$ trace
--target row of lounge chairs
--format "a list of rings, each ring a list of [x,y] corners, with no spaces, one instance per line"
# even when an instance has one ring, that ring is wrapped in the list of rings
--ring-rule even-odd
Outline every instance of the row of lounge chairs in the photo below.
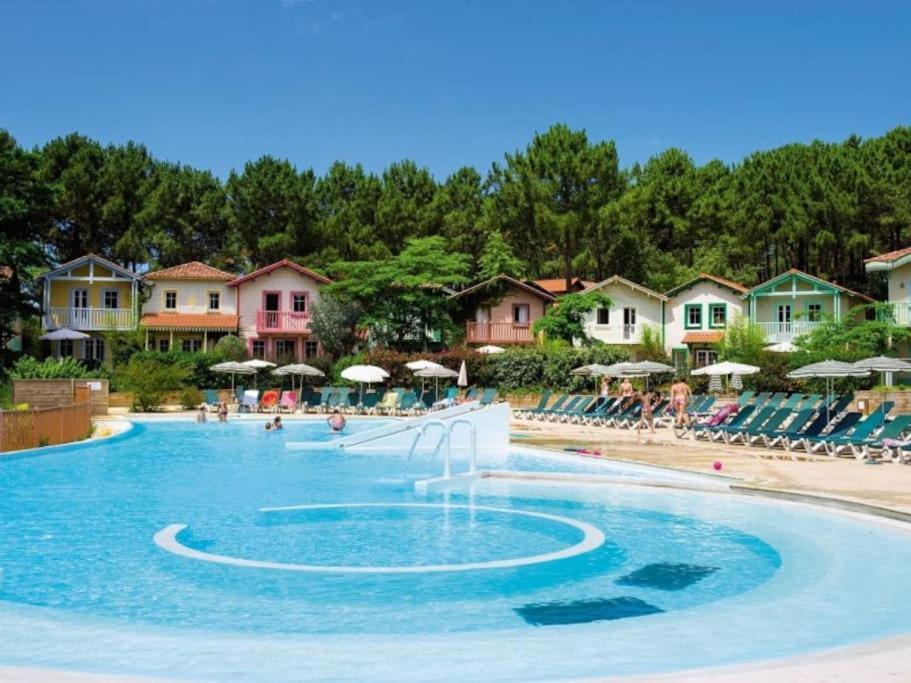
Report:
[[[362,393],[349,387],[325,387],[321,389],[306,387],[300,392],[271,389],[263,391],[239,387],[236,391],[238,411],[251,413],[262,412],[278,413],[283,412],[331,412],[335,410],[359,414],[392,415],[415,415],[435,408],[454,404],[458,399],[458,388],[452,387],[437,395],[432,389],[419,394],[412,389],[396,388],[386,391],[369,391]],[[497,390],[490,388],[483,389],[473,388],[467,392],[463,400],[478,400],[485,406],[497,400]],[[217,410],[218,398],[217,390],[205,390],[205,401],[211,407]]]
[[[600,396],[560,394],[551,404],[552,392],[544,391],[536,407],[516,410],[515,415],[523,419],[564,423],[625,428],[632,428],[640,423],[642,403],[639,398],[616,398]],[[668,400],[662,400],[653,409],[655,426],[670,426],[675,418],[675,411]],[[707,415],[716,400],[713,396],[698,395],[693,397],[689,404],[688,411],[692,417]]]
[[[853,399],[851,395],[835,396],[830,401],[815,394],[781,393],[752,396],[742,395],[735,406],[726,406],[705,420],[677,433],[680,438],[686,437],[746,446],[760,446],[771,451],[774,457],[809,458],[819,455],[831,457],[851,456],[861,460],[884,458],[905,462],[911,461],[911,444],[906,440],[911,430],[911,415],[888,418],[895,403],[887,401],[867,416],[848,409]]]

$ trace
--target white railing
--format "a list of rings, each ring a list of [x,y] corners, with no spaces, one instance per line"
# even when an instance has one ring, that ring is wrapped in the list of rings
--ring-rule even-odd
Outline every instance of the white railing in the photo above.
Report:
[[[761,322],[757,323],[762,330],[768,343],[790,342],[799,337],[810,333],[822,324],[817,321],[798,320],[790,322]]]
[[[896,324],[907,326],[911,325],[911,302],[890,303],[893,316]]]
[[[49,309],[45,317],[45,325],[46,329],[65,328],[76,330],[127,330],[133,328],[135,322],[132,309],[126,308],[111,309],[107,308],[85,308],[55,307]]]

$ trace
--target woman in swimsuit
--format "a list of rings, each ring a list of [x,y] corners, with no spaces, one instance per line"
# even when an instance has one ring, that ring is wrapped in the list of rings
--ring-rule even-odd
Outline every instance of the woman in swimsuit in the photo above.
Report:
[[[689,425],[690,420],[687,410],[688,403],[692,393],[690,388],[683,378],[677,378],[670,390],[672,404],[676,412],[675,427],[682,427],[684,424]]]
[[[620,393],[622,399],[631,398],[634,394],[634,388],[632,384],[628,378],[624,378],[624,379],[620,386]]]
[[[660,401],[660,393],[646,392],[642,398],[642,406],[640,415],[640,419],[637,425],[637,439],[641,439],[641,432],[643,425],[648,427],[651,434],[655,434],[654,421],[654,410]]]

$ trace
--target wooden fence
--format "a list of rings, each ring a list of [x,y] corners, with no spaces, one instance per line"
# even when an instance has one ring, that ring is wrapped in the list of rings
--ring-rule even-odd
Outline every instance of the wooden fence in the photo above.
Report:
[[[23,410],[0,411],[0,452],[12,451],[43,446],[67,443],[80,440],[89,436],[91,432],[91,402],[88,388],[77,387],[73,405]]]

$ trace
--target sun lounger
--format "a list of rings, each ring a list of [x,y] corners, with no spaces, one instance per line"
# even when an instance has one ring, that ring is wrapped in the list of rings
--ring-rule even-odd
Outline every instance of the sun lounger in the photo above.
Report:
[[[616,403],[620,399],[611,398],[602,396],[595,404],[593,409],[586,411],[580,420],[581,424],[592,426],[597,419],[604,417],[607,413]]]
[[[381,397],[381,392],[373,391],[369,391],[363,395],[363,399],[358,404],[355,409],[355,412],[362,414],[371,414],[375,409]]]
[[[217,389],[204,389],[204,403],[210,411],[217,411],[220,405],[218,393]]]
[[[801,410],[794,414],[793,419],[789,422],[787,427],[771,431],[762,430],[760,433],[764,446],[769,449],[774,448],[778,445],[783,443],[785,439],[798,437],[803,429],[812,421],[815,411],[812,407]]]
[[[911,443],[908,439],[908,432],[911,432],[911,415],[900,415],[890,422],[886,424],[876,438],[869,443],[864,445],[859,451],[861,455],[855,452],[855,457],[867,459],[886,457],[891,458],[893,462],[906,464],[911,461]]]
[[[485,388],[481,396],[480,400],[481,406],[488,406],[497,401],[498,390],[495,388]]]
[[[566,423],[576,423],[580,422],[585,413],[590,409],[594,410],[595,406],[600,402],[600,397],[585,396],[576,406],[572,411],[569,411],[560,416],[559,421]]]
[[[637,399],[633,399],[632,401],[626,400],[622,403],[619,410],[605,420],[605,426],[617,427],[629,418],[637,414],[641,407],[641,402]]]
[[[281,393],[279,389],[270,389],[265,391],[264,390],[260,403],[260,409],[264,412],[277,412]]]
[[[839,418],[833,420],[828,427],[829,431],[821,434],[817,436],[803,435],[798,441],[791,443],[791,448],[792,458],[796,459],[795,448],[800,447],[806,455],[811,455],[825,449],[825,444],[827,440],[837,438],[845,435],[859,423],[863,415],[858,412],[850,412],[844,414]]]
[[[260,394],[258,390],[254,389],[244,391],[244,392],[240,406],[241,410],[245,410],[247,412],[257,412],[259,408],[259,398]]]
[[[323,387],[320,392],[319,402],[316,406],[317,412],[327,412],[332,406],[333,398],[336,391],[334,387]]]
[[[417,394],[413,391],[407,391],[402,396],[396,409],[396,413],[399,415],[413,414],[415,405],[417,402]]]
[[[395,413],[401,396],[395,390],[391,390],[386,392],[381,401],[378,402],[375,409],[376,414],[390,415]]]
[[[541,395],[537,404],[534,408],[516,409],[514,412],[516,416],[524,419],[528,419],[529,415],[545,408],[551,396],[551,390],[545,390]]]
[[[778,432],[780,428],[793,414],[792,408],[781,408],[774,411],[764,424],[755,428],[748,428],[741,439],[746,446],[751,446],[763,440],[765,436]]]
[[[556,405],[550,407],[544,410],[540,413],[541,419],[552,421],[558,418],[562,414],[568,410],[574,409],[577,403],[582,400],[582,396],[570,396],[568,400],[560,406]]]
[[[280,410],[285,410],[290,413],[294,411],[297,408],[298,396],[296,391],[283,391],[278,406]]]
[[[551,405],[529,411],[529,419],[533,419],[544,420],[547,412],[551,410],[559,410],[570,398],[570,394],[561,394]]]
[[[623,410],[623,405],[624,399],[618,397],[612,399],[596,414],[589,417],[588,424],[592,426],[606,426],[611,418]]]
[[[750,402],[755,395],[755,391],[749,391],[749,390],[741,393],[737,400],[737,405],[743,406]]]
[[[235,402],[242,405],[245,392],[245,388],[242,386],[237,386],[235,389]]]
[[[764,407],[757,411],[752,419],[735,427],[729,426],[720,428],[724,441],[729,445],[733,444],[739,441],[745,443],[750,435],[757,434],[759,430],[776,412],[776,408],[772,407]]]
[[[850,451],[852,456],[858,459],[865,459],[869,445],[878,441],[882,438],[890,438],[889,433],[884,437],[880,434],[887,423],[887,413],[878,410],[873,412],[863,420],[848,434],[838,437],[833,437],[825,442],[825,449],[828,455],[835,457],[839,456],[846,451]]]
[[[479,389],[476,387],[472,387],[467,390],[464,399],[466,402],[471,401],[478,400],[479,393]]]

